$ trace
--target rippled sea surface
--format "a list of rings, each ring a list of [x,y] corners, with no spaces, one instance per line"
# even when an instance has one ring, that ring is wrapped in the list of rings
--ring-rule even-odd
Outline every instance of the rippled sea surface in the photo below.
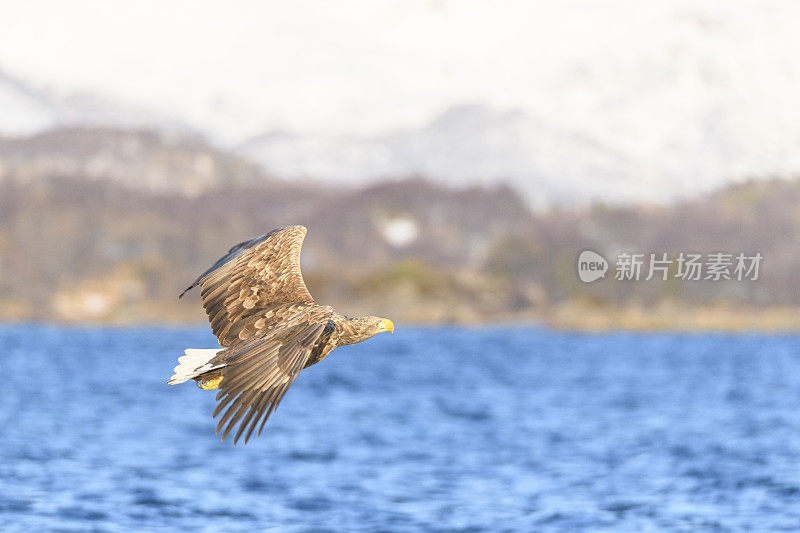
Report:
[[[245,446],[219,442],[211,417],[215,395],[187,383],[176,387],[164,385],[184,347],[214,347],[208,328],[67,329],[43,326],[0,325],[0,431],[0,527],[3,531],[199,529],[213,531],[600,531],[797,530],[800,526],[800,338],[794,336],[720,335],[576,334],[534,329],[404,329],[338,351],[300,376],[261,435]]]

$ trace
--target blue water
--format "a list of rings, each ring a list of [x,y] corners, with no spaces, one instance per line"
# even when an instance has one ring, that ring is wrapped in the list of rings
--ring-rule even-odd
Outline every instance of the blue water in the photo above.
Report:
[[[0,527],[3,531],[196,529],[214,531],[600,531],[797,530],[800,526],[800,340],[796,336],[716,335],[575,334],[533,329],[403,329],[339,351],[301,375],[259,437],[246,446],[221,443],[213,431],[214,394],[187,384],[171,388],[164,383],[183,348],[213,346],[207,327],[164,329],[78,329],[0,325],[0,399]]]

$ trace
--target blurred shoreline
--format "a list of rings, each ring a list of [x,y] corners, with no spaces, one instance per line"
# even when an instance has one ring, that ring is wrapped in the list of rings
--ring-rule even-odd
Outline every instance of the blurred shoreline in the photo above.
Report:
[[[620,332],[729,333],[780,334],[800,334],[800,307],[769,306],[757,309],[745,309],[726,306],[690,307],[678,307],[671,305],[661,305],[651,309],[634,306],[622,308],[613,308],[598,306],[587,307],[573,304],[562,304],[546,312],[528,312],[495,317],[481,320],[473,317],[437,319],[404,316],[398,320],[398,327],[436,327],[449,326],[470,328],[474,327],[505,328],[529,327],[592,333]],[[123,327],[203,327],[207,325],[207,319],[195,317],[197,308],[174,314],[129,312],[122,316],[116,316],[98,320],[38,319],[0,315],[0,325],[8,325],[29,323],[65,327]]]
[[[385,179],[360,187],[280,180],[247,160],[194,139],[169,136],[150,131],[72,128],[26,138],[0,140],[0,320],[114,323],[204,321],[199,297],[192,292],[179,302],[176,295],[234,244],[281,226],[301,223],[309,228],[301,259],[305,281],[316,300],[351,316],[376,315],[422,324],[529,322],[579,330],[743,330],[792,331],[800,328],[800,273],[796,268],[800,239],[800,179],[765,179],[746,181],[668,204],[554,206],[534,210],[518,191],[506,185],[453,188],[421,177]],[[646,264],[638,281],[616,281],[614,259],[622,253],[678,257],[679,253],[762,255],[763,263],[756,279],[710,281],[705,272],[694,281],[681,280],[673,262],[664,276],[647,281]],[[611,261],[605,278],[584,284],[577,274],[578,255],[588,249]]]

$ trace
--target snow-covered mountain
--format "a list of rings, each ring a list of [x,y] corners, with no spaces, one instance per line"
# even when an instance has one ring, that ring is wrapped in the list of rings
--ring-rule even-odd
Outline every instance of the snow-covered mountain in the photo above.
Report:
[[[30,135],[57,128],[81,126],[96,127],[132,128],[144,128],[173,133],[191,133],[191,128],[182,120],[149,110],[146,106],[140,106],[119,102],[109,98],[87,93],[63,93],[59,91],[39,87],[0,69],[0,135],[7,136]]]
[[[760,137],[719,109],[701,110],[695,120],[683,120],[683,127],[670,131],[648,150],[614,133],[594,135],[564,128],[520,111],[498,111],[482,105],[454,106],[422,128],[400,130],[377,136],[304,136],[276,132],[253,138],[238,147],[237,152],[256,161],[272,174],[292,178],[305,178],[351,182],[366,182],[374,179],[420,175],[437,181],[458,185],[506,182],[521,190],[533,205],[582,203],[596,199],[617,203],[644,201],[662,202],[707,191],[731,181],[762,177],[786,176],[800,172],[800,131],[773,144],[773,136]]]
[[[290,177],[319,179],[357,183],[379,178],[395,178],[419,175],[452,185],[508,183],[522,190],[534,204],[583,200],[600,196],[609,188],[616,189],[621,200],[632,200],[643,192],[627,186],[635,179],[635,168],[630,160],[592,139],[538,121],[520,111],[496,111],[481,105],[466,105],[449,109],[423,128],[395,131],[386,135],[367,137],[300,136],[277,132],[253,138],[237,148],[238,152],[258,162],[272,174]]]

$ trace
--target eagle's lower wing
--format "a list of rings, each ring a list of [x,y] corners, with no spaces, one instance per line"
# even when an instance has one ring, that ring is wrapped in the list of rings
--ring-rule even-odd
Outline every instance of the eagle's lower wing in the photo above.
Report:
[[[218,355],[227,362],[221,373],[223,378],[220,382],[217,398],[220,402],[213,413],[214,418],[225,409],[216,429],[217,433],[225,426],[222,436],[223,441],[236,425],[241,422],[235,436],[234,444],[246,430],[245,444],[250,437],[260,419],[259,436],[268,417],[277,406],[288,389],[305,365],[316,342],[326,326],[328,311],[316,312],[317,319],[280,328],[267,337],[239,343]]]
[[[209,317],[213,331],[222,346],[230,346],[250,336],[246,334],[240,335],[247,324],[256,320],[256,316],[290,303],[315,303],[305,285],[300,269],[300,252],[307,228],[301,226],[288,226],[236,245],[190,286],[183,293],[200,284],[203,305]]]

